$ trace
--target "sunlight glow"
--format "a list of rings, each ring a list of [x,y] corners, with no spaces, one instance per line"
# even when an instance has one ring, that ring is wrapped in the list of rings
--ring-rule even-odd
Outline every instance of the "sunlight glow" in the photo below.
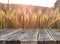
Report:
[[[24,4],[29,5],[40,6],[49,7],[53,7],[55,2],[57,1],[55,0],[10,0],[9,3],[12,4],[12,3],[15,4]],[[0,2],[7,3],[9,1],[7,0],[0,0]]]

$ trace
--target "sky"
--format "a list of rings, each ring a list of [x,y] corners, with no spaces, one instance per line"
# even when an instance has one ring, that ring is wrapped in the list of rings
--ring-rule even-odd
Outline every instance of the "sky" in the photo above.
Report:
[[[56,0],[9,0],[9,3],[12,4],[21,4],[32,5],[37,6],[50,7],[54,7],[54,2],[55,4]],[[1,3],[8,3],[8,0],[0,0]]]

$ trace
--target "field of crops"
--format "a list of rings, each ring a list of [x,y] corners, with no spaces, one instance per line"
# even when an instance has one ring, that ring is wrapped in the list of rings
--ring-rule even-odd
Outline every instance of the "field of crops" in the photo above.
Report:
[[[53,28],[60,29],[60,14],[58,10],[58,8],[54,9],[54,8],[46,8],[45,12],[44,10],[42,11],[43,8],[35,7],[35,6],[25,6],[23,5],[23,7],[22,7],[18,5],[19,7],[17,7],[17,5],[14,7],[14,5],[10,5],[8,8],[7,5],[5,5],[3,6],[3,4],[0,4],[0,28],[25,28],[25,29],[32,28],[33,29],[33,28],[40,28],[40,29],[43,29],[46,28],[46,29],[53,29]],[[17,8],[18,8],[18,9]]]

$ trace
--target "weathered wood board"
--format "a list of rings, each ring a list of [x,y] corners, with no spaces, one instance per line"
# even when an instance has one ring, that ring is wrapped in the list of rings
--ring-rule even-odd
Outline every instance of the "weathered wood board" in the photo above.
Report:
[[[20,30],[13,29],[9,30],[8,29],[4,30],[0,30],[0,44],[60,44],[60,29],[32,29],[34,30],[28,29],[29,30],[23,29],[18,29]]]

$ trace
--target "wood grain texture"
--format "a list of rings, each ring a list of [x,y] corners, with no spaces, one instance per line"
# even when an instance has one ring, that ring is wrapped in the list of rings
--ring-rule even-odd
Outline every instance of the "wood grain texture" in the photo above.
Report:
[[[32,29],[26,30],[22,29],[16,30],[17,29],[13,30],[14,29],[10,30],[6,29],[8,30],[0,30],[0,44],[60,44],[60,29],[48,29],[50,30],[46,29],[41,30],[43,29],[37,29],[33,30],[35,29],[31,30]]]

